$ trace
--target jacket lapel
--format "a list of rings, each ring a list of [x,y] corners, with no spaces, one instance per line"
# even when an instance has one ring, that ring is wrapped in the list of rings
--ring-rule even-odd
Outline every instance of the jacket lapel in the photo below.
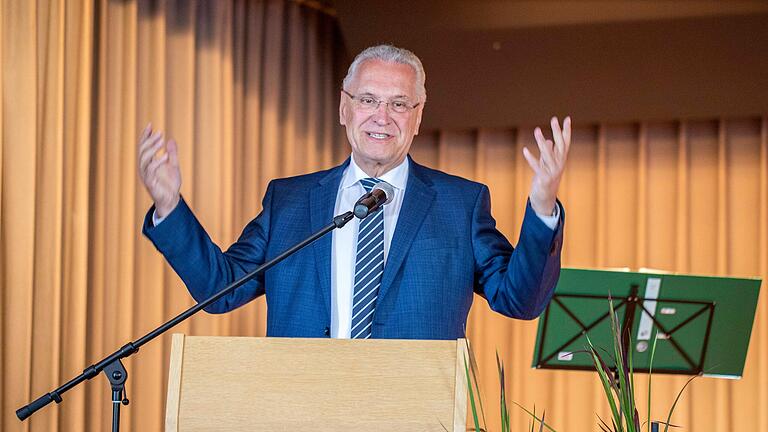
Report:
[[[397,224],[389,251],[382,278],[382,284],[378,296],[377,303],[385,296],[402,264],[414,238],[423,222],[435,198],[436,193],[431,187],[432,183],[422,167],[411,160],[409,155],[410,167],[406,190],[402,206],[399,213]]]
[[[349,163],[349,158],[343,164],[332,169],[310,191],[310,221],[312,233],[316,232],[332,222],[336,198],[339,186],[344,170]],[[320,287],[329,317],[331,316],[331,265],[332,243],[332,233],[328,233],[312,244],[319,276]]]

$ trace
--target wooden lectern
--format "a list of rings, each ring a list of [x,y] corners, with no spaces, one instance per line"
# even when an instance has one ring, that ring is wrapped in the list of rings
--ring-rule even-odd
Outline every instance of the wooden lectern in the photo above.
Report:
[[[465,362],[467,348],[465,340],[443,341],[367,339],[363,340],[226,337],[195,337],[173,334],[166,415],[166,431],[436,431],[465,431],[467,407]]]

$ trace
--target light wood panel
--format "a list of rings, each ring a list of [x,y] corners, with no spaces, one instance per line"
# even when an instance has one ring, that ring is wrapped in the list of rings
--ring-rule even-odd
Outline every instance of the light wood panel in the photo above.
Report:
[[[261,430],[322,431],[353,430],[380,431],[463,431],[466,420],[466,376],[463,359],[467,358],[466,341],[462,339],[451,341],[252,338],[234,337],[187,337],[177,333],[173,339],[166,431],[220,431]]]

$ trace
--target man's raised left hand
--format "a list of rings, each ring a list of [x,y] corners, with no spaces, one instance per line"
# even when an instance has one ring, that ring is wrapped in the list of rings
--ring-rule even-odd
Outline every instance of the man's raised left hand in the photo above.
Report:
[[[571,120],[569,116],[565,118],[561,129],[558,118],[554,116],[551,121],[553,140],[546,139],[539,127],[535,128],[534,135],[540,152],[539,159],[535,158],[527,147],[523,147],[523,154],[534,173],[531,186],[530,197],[530,203],[536,213],[542,216],[550,216],[554,213],[559,185],[565,165],[571,140]]]

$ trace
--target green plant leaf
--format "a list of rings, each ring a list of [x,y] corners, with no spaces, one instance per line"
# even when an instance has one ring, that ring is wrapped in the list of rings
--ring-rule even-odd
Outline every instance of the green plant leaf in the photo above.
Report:
[[[648,389],[647,412],[647,432],[651,432],[651,387],[653,364],[658,339],[657,336],[658,330],[656,333],[652,333],[653,341],[652,343],[649,361]]]
[[[475,384],[475,389],[477,394],[478,404],[480,408],[480,418],[482,421],[483,428],[487,428],[487,423],[486,418],[484,413],[483,398],[481,391],[479,387],[479,381],[476,372],[478,368],[475,356],[470,342],[468,338],[465,338],[465,342],[468,354],[469,354],[469,362],[470,370],[472,374],[472,378]]]
[[[611,410],[614,425],[617,424],[621,427],[622,417],[619,404],[617,407],[617,403],[621,403],[615,399],[611,382],[610,370],[606,371],[599,366],[602,361],[594,350],[593,353],[593,360],[605,393],[608,402]],[[621,431],[624,429],[620,427],[618,428],[614,427],[615,430]]]
[[[520,404],[514,401],[511,401],[512,403],[524,411],[536,421],[539,421],[541,425],[542,425],[547,429],[552,432],[556,432],[551,426],[544,422],[543,415],[542,418],[538,418],[535,414],[535,412],[532,412]]]
[[[505,373],[503,363],[501,361],[497,350],[496,355],[497,368],[499,376],[500,392],[500,415],[502,432],[509,432],[510,428],[509,420],[509,415],[506,402],[505,385]]]
[[[633,352],[631,346],[631,340],[627,339],[629,340],[627,352],[626,357],[628,363],[629,375],[629,395],[631,403],[632,418],[633,424],[633,432],[641,432],[641,428],[640,423],[639,414],[637,410],[634,392],[635,387],[634,380]]]
[[[654,423],[660,424],[667,425],[672,428],[680,428],[681,426],[669,423],[666,423],[662,421],[655,421],[652,423]]]
[[[475,427],[475,431],[481,431],[478,418],[477,411],[474,394],[470,377],[468,361],[465,355],[464,362],[468,388],[471,410]]]
[[[610,426],[598,415],[596,413],[596,415],[600,422],[598,425],[601,429],[604,432],[611,432]]]
[[[619,410],[614,399],[613,392],[612,373],[596,350],[589,337],[585,333],[585,337],[589,345],[589,349],[593,362],[595,368],[597,372],[611,410],[615,425],[617,423],[621,425]],[[618,431],[622,430],[620,427]]]
[[[447,428],[438,417],[438,421],[445,432],[449,432]]]
[[[628,432],[631,431],[631,424],[630,419],[632,418],[631,407],[631,388],[629,388],[628,375],[628,370],[624,353],[623,337],[616,313],[613,304],[613,300],[609,297],[609,314],[615,359],[616,377],[618,381],[618,386],[613,389],[616,391],[619,404],[619,417],[617,421],[620,430],[623,430],[623,426],[626,422]]]
[[[695,376],[690,377],[685,384],[678,393],[672,406],[669,411],[667,419],[665,423],[665,427],[664,432],[667,432],[670,426],[670,422],[673,412],[685,389],[692,381],[698,377],[698,375],[693,375]]]

